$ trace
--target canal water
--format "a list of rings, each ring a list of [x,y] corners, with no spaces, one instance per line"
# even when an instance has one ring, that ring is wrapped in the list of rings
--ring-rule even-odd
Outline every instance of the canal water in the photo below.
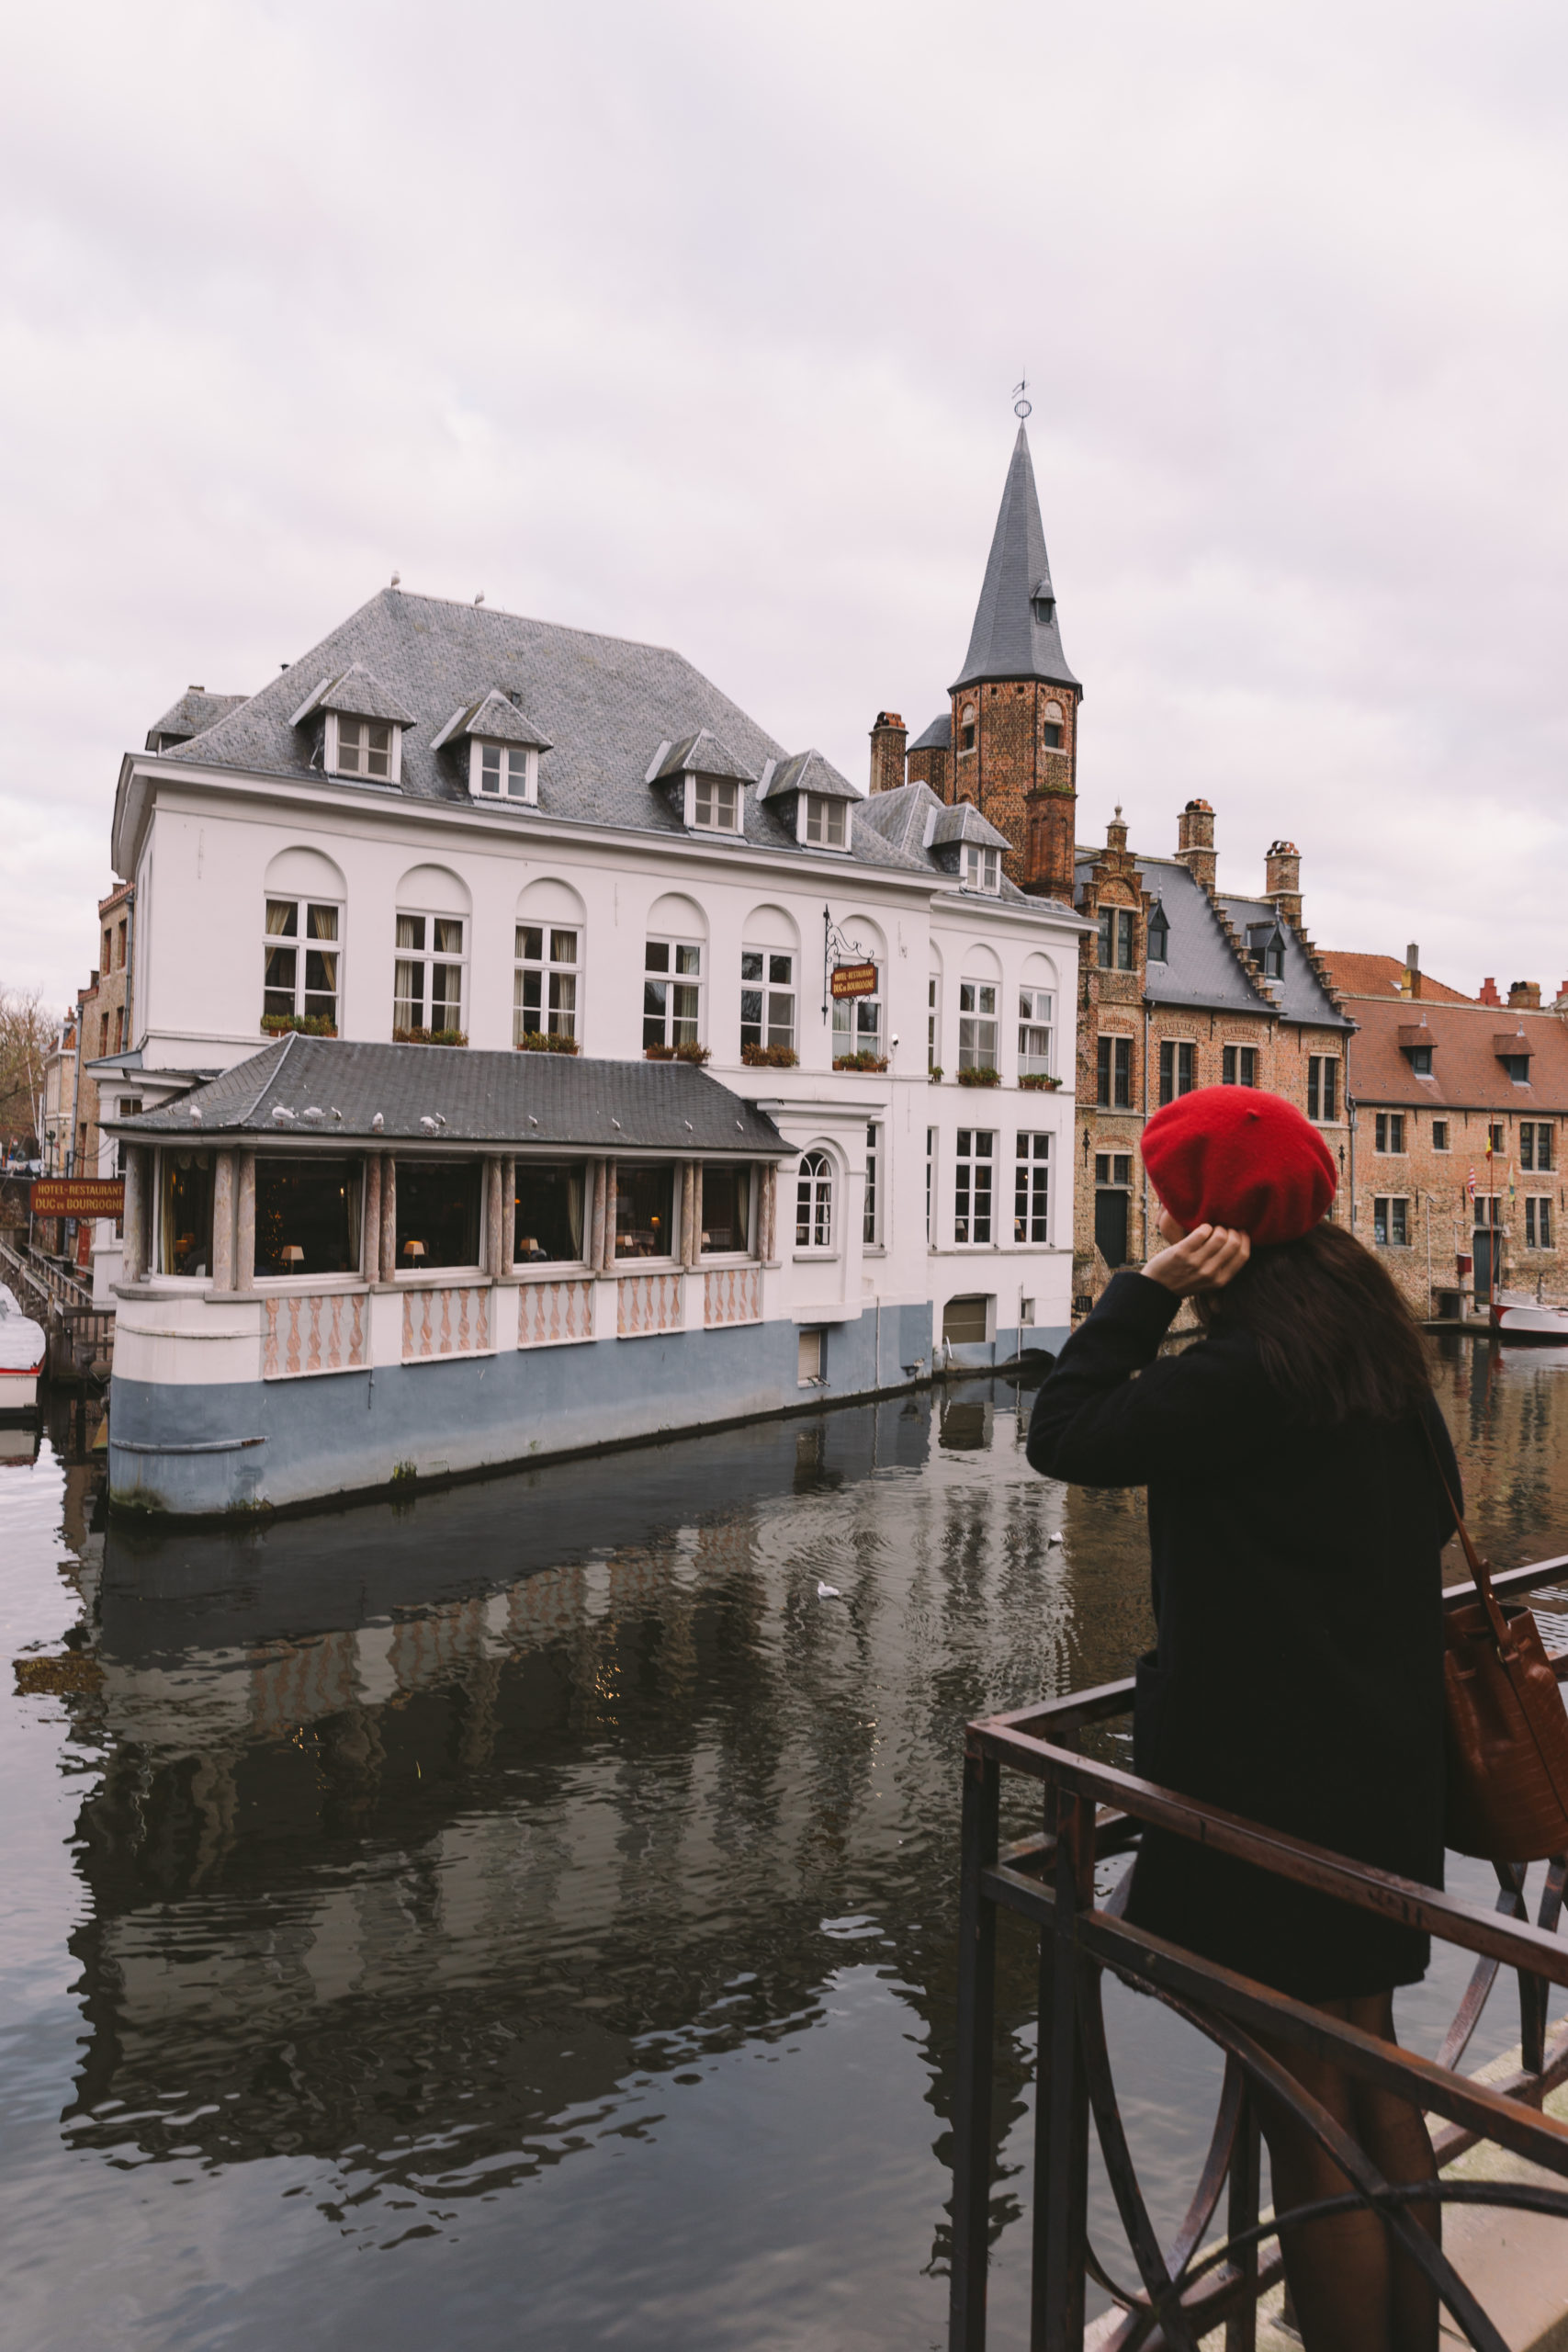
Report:
[[[944,2342],[959,1754],[966,1717],[1122,1674],[1149,1638],[1143,1501],[1041,1482],[1021,1453],[1028,1398],[996,1379],[231,1535],[130,1535],[105,1522],[95,1423],[59,1402],[38,1450],[0,1430],[0,1605],[17,1690],[0,1701],[6,1895],[0,1917],[0,2177],[6,2342],[21,2352],[165,2348],[620,2346],[649,2352],[902,2352]],[[1500,1566],[1568,1549],[1568,1356],[1452,1343],[1437,1364],[1481,1532]],[[1111,1986],[1107,2003],[1124,2114],[1162,2227],[1184,2208],[1218,2081],[1208,2049],[1156,2006]],[[993,2341],[1025,2340],[1034,1951],[1020,1923],[1003,1921]],[[1403,2005],[1407,2036],[1434,2049],[1462,1973],[1450,1964]],[[1506,1985],[1472,2049],[1472,2064],[1517,2038]],[[1096,2220],[1107,2250],[1119,2243],[1101,2182]],[[1488,1873],[1459,1864],[1452,1883],[1487,1894]]]

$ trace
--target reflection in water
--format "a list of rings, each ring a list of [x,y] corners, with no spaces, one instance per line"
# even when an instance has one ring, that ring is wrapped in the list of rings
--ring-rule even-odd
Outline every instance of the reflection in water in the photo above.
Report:
[[[72,1570],[102,1684],[63,1708],[64,1747],[29,1770],[93,1773],[76,1827],[85,1901],[70,1938],[86,2038],[50,2151],[89,2162],[50,2192],[59,2247],[71,2246],[73,2200],[104,2164],[141,2165],[138,2230],[183,2245],[196,2177],[233,2195],[257,2165],[283,2167],[255,2218],[299,2193],[318,2218],[254,2324],[326,2344],[351,2314],[398,2344],[429,2340],[434,2291],[446,2343],[488,2345],[521,2262],[559,2341],[739,2345],[933,2343],[942,2336],[958,1752],[968,1715],[1122,1673],[1149,1636],[1142,1498],[1064,1490],[1032,1477],[1021,1453],[1028,1398],[990,1382],[457,1489],[405,1506],[154,1541],[68,1524]],[[1440,1371],[1481,1535],[1499,1565],[1568,1546],[1568,1365],[1452,1342]],[[1033,2001],[1034,1951],[1011,1921],[1003,1939],[998,2324],[1015,2293]],[[1174,2210],[1213,2072],[1147,2004],[1122,2001],[1120,2031],[1148,2072],[1126,2104],[1170,2165]],[[250,2343],[188,2292],[145,2313],[149,2342]],[[436,2240],[417,2273],[344,2265],[345,2252]],[[747,2258],[771,2281],[705,2302],[716,2268]],[[604,2264],[592,2214],[615,2214],[616,2261]],[[107,2345],[76,2312],[59,2340]]]

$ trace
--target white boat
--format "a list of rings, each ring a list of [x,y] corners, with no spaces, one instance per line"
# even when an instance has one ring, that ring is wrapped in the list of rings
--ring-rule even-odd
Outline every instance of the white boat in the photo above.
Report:
[[[1492,1328],[1500,1337],[1568,1340],[1568,1307],[1546,1302],[1539,1295],[1533,1299],[1517,1293],[1499,1292],[1492,1300],[1490,1312]]]
[[[44,1369],[48,1343],[43,1328],[22,1312],[13,1292],[0,1284],[0,1413],[36,1408],[39,1379]]]

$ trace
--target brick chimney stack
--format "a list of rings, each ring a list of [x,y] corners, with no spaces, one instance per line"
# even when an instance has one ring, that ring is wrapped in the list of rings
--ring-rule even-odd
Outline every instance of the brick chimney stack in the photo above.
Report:
[[[1301,854],[1294,842],[1280,838],[1270,845],[1266,857],[1265,896],[1273,902],[1280,916],[1296,932],[1300,931],[1302,922]]]
[[[870,735],[871,752],[870,787],[873,794],[896,789],[904,785],[908,732],[900,715],[895,712],[880,711]]]
[[[1126,852],[1128,839],[1128,826],[1122,816],[1122,805],[1118,803],[1115,807],[1113,819],[1107,825],[1107,845],[1116,851]]]
[[[1419,1001],[1423,994],[1423,978],[1420,967],[1418,944],[1413,943],[1407,945],[1405,968],[1401,979],[1400,995],[1411,1001]]]
[[[1489,976],[1483,979],[1476,999],[1477,1002],[1488,1006],[1501,1008],[1502,1001],[1498,993],[1495,978]]]
[[[1194,798],[1186,804],[1179,820],[1178,860],[1185,865],[1196,879],[1212,890],[1215,888],[1217,873],[1217,854],[1214,845],[1215,813],[1205,798]]]
[[[1508,1009],[1538,1011],[1541,1009],[1541,991],[1540,982],[1517,981],[1510,984],[1507,1000]]]

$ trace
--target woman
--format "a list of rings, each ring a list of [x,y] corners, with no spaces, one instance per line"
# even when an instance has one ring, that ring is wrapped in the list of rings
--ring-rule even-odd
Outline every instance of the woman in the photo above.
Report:
[[[1432,1449],[1457,1498],[1461,1476],[1430,1387],[1420,1334],[1377,1260],[1326,1216],[1337,1174],[1324,1139],[1291,1104],[1248,1088],[1209,1088],[1181,1098],[1149,1120],[1142,1148],[1166,1245],[1141,1271],[1118,1273],[1038,1393],[1027,1449],[1033,1468],[1071,1484],[1147,1487],[1157,1649],[1138,1664],[1134,1764],[1139,1775],[1406,1878],[1442,1885],[1444,1735],[1439,1553],[1453,1530]],[[1156,1827],[1145,1829],[1125,1910],[1128,1920],[1393,2041],[1393,1990],[1423,1977],[1430,1951],[1424,1933],[1289,1883]],[[1372,2214],[1360,2210],[1283,2233],[1287,2275],[1308,2352],[1427,2352],[1438,2344],[1436,2293]],[[1274,2053],[1355,2136],[1392,2183],[1435,2177],[1431,2145],[1418,2110],[1282,2043]],[[1263,2105],[1277,2211],[1345,2193],[1346,2178],[1281,2107]],[[1157,1355],[1181,1299],[1193,1299],[1204,1335],[1179,1351]],[[1437,2236],[1435,2200],[1409,2209]]]

